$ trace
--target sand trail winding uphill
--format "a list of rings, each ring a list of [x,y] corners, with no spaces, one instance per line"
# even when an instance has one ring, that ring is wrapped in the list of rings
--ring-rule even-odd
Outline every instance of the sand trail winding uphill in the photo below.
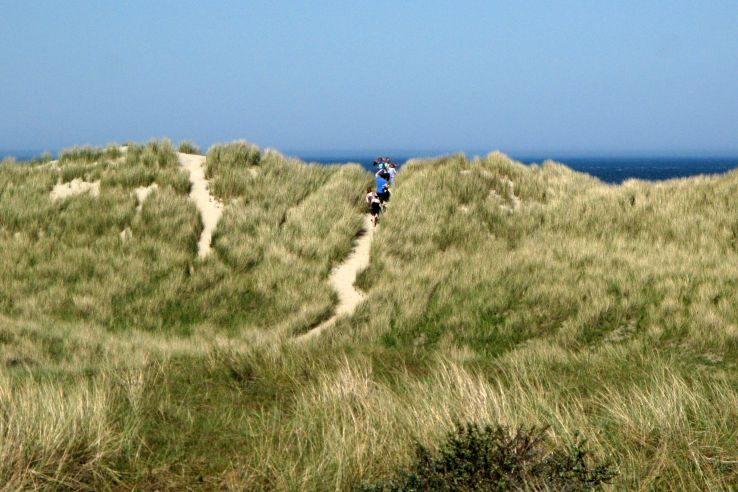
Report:
[[[367,214],[363,231],[359,237],[353,250],[343,263],[334,268],[329,279],[331,285],[338,295],[339,301],[333,316],[298,338],[298,340],[305,340],[317,336],[324,330],[332,326],[342,316],[349,315],[353,313],[364,298],[364,294],[354,287],[357,274],[369,266],[371,244],[375,228],[371,221],[371,217]]]
[[[205,172],[204,165],[206,156],[178,153],[179,162],[189,173],[191,186],[190,197],[194,202],[200,212],[203,224],[203,228],[198,245],[198,257],[203,258],[210,254],[211,246],[212,234],[222,214],[223,206],[208,190],[208,183],[205,177]]]

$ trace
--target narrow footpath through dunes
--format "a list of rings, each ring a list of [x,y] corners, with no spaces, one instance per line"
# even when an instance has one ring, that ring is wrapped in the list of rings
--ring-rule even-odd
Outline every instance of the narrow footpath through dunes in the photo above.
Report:
[[[364,298],[364,294],[354,287],[356,280],[357,274],[369,266],[371,244],[374,232],[371,216],[367,215],[362,233],[359,237],[353,250],[343,262],[332,270],[329,280],[331,285],[338,295],[339,301],[333,316],[297,338],[301,342],[318,335],[326,329],[331,327],[341,316],[352,314]]]
[[[191,186],[190,197],[194,202],[200,212],[203,224],[203,228],[198,245],[198,256],[203,259],[210,253],[212,234],[222,214],[223,206],[215,197],[211,195],[208,189],[208,183],[205,177],[205,172],[204,165],[206,158],[205,156],[181,153],[177,153],[179,162],[189,173]]]

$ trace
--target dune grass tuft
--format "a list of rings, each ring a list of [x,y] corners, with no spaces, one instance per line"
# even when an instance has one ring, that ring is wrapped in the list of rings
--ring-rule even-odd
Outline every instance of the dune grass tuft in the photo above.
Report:
[[[201,151],[199,147],[195,144],[189,141],[185,140],[179,143],[178,147],[178,151],[182,153],[200,155]]]

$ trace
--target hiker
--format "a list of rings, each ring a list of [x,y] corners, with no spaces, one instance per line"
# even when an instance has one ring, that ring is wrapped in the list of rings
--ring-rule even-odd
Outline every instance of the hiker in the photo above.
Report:
[[[371,206],[372,200],[374,196],[373,187],[369,186],[366,191],[365,201],[366,201],[369,211],[371,211]]]
[[[369,210],[372,217],[372,222],[375,227],[379,219],[379,215],[381,211],[381,204],[380,200],[377,195],[372,189],[371,187],[367,187],[367,192],[366,199]]]
[[[390,185],[390,186],[394,186],[395,182],[395,178],[397,173],[396,165],[390,161],[388,171],[390,178],[389,177]]]
[[[390,176],[387,171],[382,169],[378,171],[375,175],[376,185],[376,193],[381,203],[383,210],[386,206],[386,202],[390,201],[390,186],[389,182]]]

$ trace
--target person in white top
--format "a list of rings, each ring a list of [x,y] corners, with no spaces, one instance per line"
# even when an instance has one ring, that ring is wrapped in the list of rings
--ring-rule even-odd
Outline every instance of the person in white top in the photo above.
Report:
[[[381,213],[381,203],[377,195],[373,190],[372,187],[368,187],[367,190],[366,199],[370,214],[372,215],[372,222],[375,227],[378,222],[380,211]]]
[[[397,173],[397,168],[396,170],[395,164],[390,162],[389,165],[388,171],[390,176],[390,186],[394,186],[395,182],[395,178]]]

